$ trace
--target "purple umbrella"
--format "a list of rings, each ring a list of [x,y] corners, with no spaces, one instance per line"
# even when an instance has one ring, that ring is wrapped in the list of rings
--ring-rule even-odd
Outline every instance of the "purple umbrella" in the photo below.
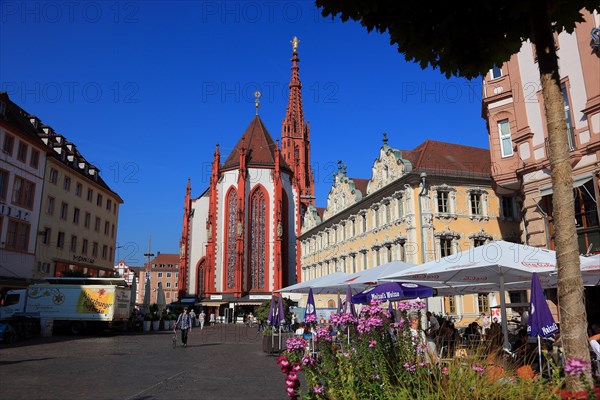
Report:
[[[278,299],[278,308],[277,312],[278,316],[278,325],[281,325],[285,323],[285,313],[283,301],[281,294]]]
[[[269,326],[274,326],[278,324],[279,323],[278,318],[278,310],[275,304],[275,300],[274,296],[272,296],[271,301],[270,308],[267,321]]]
[[[307,323],[314,322],[317,320],[317,316],[314,298],[312,288],[309,290],[306,307],[305,309],[304,320]]]
[[[540,337],[546,337],[558,331],[558,327],[555,322],[547,303],[537,273],[533,273],[531,287],[530,310],[527,329],[528,336],[538,336],[538,345],[540,372],[542,372],[542,367],[541,346]]]
[[[387,282],[367,289],[360,293],[352,297],[353,303],[365,304],[368,303],[372,300],[391,301],[395,301],[403,299],[410,299],[427,297],[431,297],[433,294],[433,289],[429,287],[412,283],[404,282]]]

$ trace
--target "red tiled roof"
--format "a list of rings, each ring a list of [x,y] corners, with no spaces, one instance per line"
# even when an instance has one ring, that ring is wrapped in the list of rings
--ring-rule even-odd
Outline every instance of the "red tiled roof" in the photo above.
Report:
[[[364,198],[366,196],[367,188],[369,180],[370,179],[354,178],[350,178],[354,183],[356,189],[360,190]]]
[[[410,161],[413,165],[413,171],[420,170],[444,172],[454,172],[484,174],[488,175],[491,174],[491,157],[488,149],[474,147],[450,143],[431,140],[427,140],[414,149],[407,151],[402,151],[402,157]]]
[[[180,254],[158,254],[155,258],[150,261],[151,266],[153,264],[157,265],[161,264],[165,265],[172,264],[174,268],[178,268],[180,258]]]
[[[326,209],[325,207],[316,207],[317,213],[318,215],[321,219],[323,222],[323,216]]]
[[[239,151],[243,144],[246,148],[246,167],[274,167],[275,163],[275,148],[276,144],[268,132],[258,114],[253,119],[248,127],[222,166],[222,169],[233,169],[239,167]],[[291,171],[289,167],[280,154],[280,168]]]

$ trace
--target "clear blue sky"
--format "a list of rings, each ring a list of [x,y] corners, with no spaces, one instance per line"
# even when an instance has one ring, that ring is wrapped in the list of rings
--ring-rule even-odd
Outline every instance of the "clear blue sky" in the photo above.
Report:
[[[224,160],[254,116],[253,93],[258,89],[263,92],[260,114],[273,138],[279,138],[287,100],[287,84],[290,78],[291,37],[298,36],[305,116],[311,125],[312,166],[315,172],[317,206],[324,207],[338,159],[345,161],[350,177],[371,178],[371,167],[381,145],[382,132],[387,132],[390,146],[410,150],[428,138],[488,148],[487,132],[481,115],[481,81],[447,80],[436,70],[422,70],[390,46],[388,35],[370,34],[357,23],[324,20],[311,1],[255,1],[108,1],[84,2],[4,1],[0,2],[0,90],[8,92],[12,100],[76,144],[82,154],[101,169],[102,178],[125,200],[121,206],[117,242],[120,257],[133,266],[142,264],[150,233],[153,252],[177,253],[181,232],[183,201],[187,179],[191,177],[193,197],[199,196],[208,186],[211,161],[216,142],[220,144]]]

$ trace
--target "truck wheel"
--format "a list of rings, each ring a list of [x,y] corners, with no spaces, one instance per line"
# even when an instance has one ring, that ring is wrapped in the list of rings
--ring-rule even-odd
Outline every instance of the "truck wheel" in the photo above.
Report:
[[[84,323],[78,321],[74,321],[69,324],[68,328],[70,333],[74,335],[81,335],[85,333],[85,327]]]

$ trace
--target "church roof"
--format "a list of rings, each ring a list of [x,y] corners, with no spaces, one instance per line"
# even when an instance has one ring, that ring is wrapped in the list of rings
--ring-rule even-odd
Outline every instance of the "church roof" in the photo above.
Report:
[[[402,151],[402,157],[410,161],[413,166],[413,173],[417,170],[424,171],[434,171],[450,173],[455,172],[473,174],[481,174],[489,176],[491,172],[491,161],[490,154],[488,149],[474,147],[456,144],[431,140],[427,140],[414,149],[409,151]]]
[[[239,152],[243,145],[246,149],[246,167],[275,167],[275,148],[276,144],[267,130],[259,116],[257,114],[253,119],[236,145],[222,166],[224,170],[239,168]],[[280,154],[280,169],[290,171],[291,169]]]

